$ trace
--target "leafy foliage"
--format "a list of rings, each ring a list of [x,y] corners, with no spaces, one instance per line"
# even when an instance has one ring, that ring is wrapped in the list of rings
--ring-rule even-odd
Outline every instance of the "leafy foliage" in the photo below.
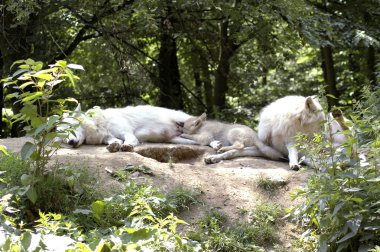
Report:
[[[279,239],[276,227],[278,225],[283,214],[282,208],[278,205],[267,203],[259,203],[249,214],[251,220],[247,223],[240,223],[230,226],[228,224],[226,215],[217,211],[212,211],[199,221],[198,229],[190,233],[189,237],[195,240],[202,242],[202,245],[205,250],[218,251],[264,251],[264,247],[273,246],[279,242]]]
[[[17,206],[8,193],[0,201],[1,218],[9,221],[0,223],[0,236],[5,234],[5,239],[0,244],[0,248],[5,249],[22,247],[26,250],[46,247],[50,249],[58,244],[60,248],[73,249],[77,251],[97,251],[102,248],[115,251],[138,250],[171,251],[200,251],[200,245],[178,234],[176,229],[178,224],[186,224],[172,214],[163,217],[154,213],[161,213],[167,207],[162,194],[148,186],[140,186],[131,182],[127,186],[125,191],[119,195],[101,200],[94,201],[85,208],[77,208],[70,214],[39,213],[40,217],[36,222],[35,230],[22,232],[19,236],[17,231],[13,229],[11,223],[16,224],[9,214],[11,209],[10,205]],[[26,237],[34,242],[25,242]],[[51,243],[52,239],[57,244]]]
[[[38,196],[36,185],[43,176],[47,164],[50,158],[60,146],[61,142],[56,140],[59,138],[65,138],[69,132],[58,132],[57,127],[62,124],[63,114],[68,111],[65,108],[67,102],[76,102],[76,100],[71,98],[61,99],[54,99],[53,94],[54,90],[66,80],[69,80],[73,85],[76,78],[71,69],[84,69],[80,66],[75,64],[68,64],[64,61],[59,61],[48,69],[43,69],[43,63],[35,61],[31,59],[17,61],[13,64],[18,66],[18,68],[11,77],[2,80],[7,87],[11,85],[18,91],[7,95],[8,99],[14,98],[23,105],[19,113],[14,115],[14,122],[22,122],[26,125],[24,128],[26,135],[32,138],[33,142],[27,141],[21,149],[21,157],[25,160],[31,160],[33,165],[29,171],[21,176],[21,180],[27,196],[32,203],[36,203]]]
[[[379,162],[379,148],[378,144],[379,138],[377,127],[379,115],[377,101],[366,109],[362,109],[362,102],[357,105],[359,117],[355,115],[352,117],[354,124],[351,131],[344,132],[349,139],[343,144],[344,152],[337,152],[331,144],[327,146],[331,151],[326,154],[320,151],[326,147],[320,137],[315,137],[309,146],[310,150],[307,154],[314,158],[317,168],[325,172],[315,174],[309,178],[307,187],[299,190],[294,196],[304,198],[305,202],[301,206],[294,208],[293,212],[302,225],[308,229],[303,236],[309,245],[309,250],[317,249],[321,251],[356,251],[370,248],[380,242],[380,221],[378,209],[380,193],[380,183],[378,166]],[[366,92],[367,96],[363,103],[377,98],[379,94]],[[358,156],[358,152],[364,152],[367,157]]]

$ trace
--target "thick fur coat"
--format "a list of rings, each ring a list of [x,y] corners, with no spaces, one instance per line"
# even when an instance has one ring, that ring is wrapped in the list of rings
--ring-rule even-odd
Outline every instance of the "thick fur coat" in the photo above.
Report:
[[[163,142],[185,144],[195,144],[195,142],[178,136],[182,133],[177,122],[183,122],[191,117],[191,116],[181,111],[174,110],[148,105],[140,105],[138,106],[128,106],[124,108],[114,108],[102,109],[98,107],[89,110],[85,113],[80,113],[80,105],[75,111],[77,119],[67,118],[66,122],[70,124],[78,124],[73,133],[70,133],[66,142],[74,147],[78,147],[83,144],[108,144],[108,150],[112,152],[120,150],[125,151],[132,151],[133,147],[143,142]]]
[[[288,156],[290,169],[299,169],[298,151],[295,145],[295,136],[300,133],[303,134],[310,134],[323,131],[322,130],[325,117],[322,107],[316,97],[291,96],[287,96],[274,101],[263,109],[260,114],[258,129],[258,136],[262,141]]]

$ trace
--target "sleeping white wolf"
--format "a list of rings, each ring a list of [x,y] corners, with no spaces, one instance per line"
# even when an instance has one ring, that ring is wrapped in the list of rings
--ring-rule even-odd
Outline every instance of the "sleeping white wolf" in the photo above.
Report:
[[[319,101],[314,97],[292,96],[286,96],[275,101],[268,105],[261,111],[258,128],[258,136],[261,141],[270,146],[289,158],[289,165],[291,169],[297,170],[300,168],[298,155],[298,151],[295,145],[295,137],[298,133],[305,134],[310,134],[322,131],[325,120],[325,116]],[[340,132],[348,128],[345,124],[347,120],[343,115],[341,111],[329,114],[330,120],[328,120],[328,128],[333,141],[338,145],[345,141],[346,137]],[[247,147],[241,150],[231,150],[224,153],[209,156],[208,159],[215,163],[225,159],[229,159],[237,157],[258,156],[268,156],[263,153],[258,148],[254,147]]]
[[[83,144],[97,145],[98,144],[108,144],[107,148],[110,152],[123,151],[132,151],[135,146],[142,142],[162,142],[182,144],[196,144],[195,142],[178,136],[181,134],[180,127],[177,122],[183,122],[191,117],[191,116],[181,111],[173,110],[165,108],[147,105],[132,106],[128,106],[124,108],[115,108],[101,109],[97,107],[89,110],[85,113],[81,113],[80,105],[75,109],[76,115],[73,117],[68,117],[63,121],[70,125],[76,125],[65,141],[70,145],[76,148]]]

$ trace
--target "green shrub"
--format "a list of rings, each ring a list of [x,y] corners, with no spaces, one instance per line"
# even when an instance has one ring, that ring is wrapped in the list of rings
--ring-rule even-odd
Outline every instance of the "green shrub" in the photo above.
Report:
[[[304,198],[304,203],[292,210],[293,215],[307,230],[303,236],[306,245],[310,250],[327,251],[356,251],[373,247],[380,242],[380,217],[379,213],[380,185],[379,159],[380,147],[379,129],[380,125],[379,100],[379,91],[370,93],[366,91],[366,98],[363,102],[356,105],[356,111],[351,118],[354,124],[352,131],[346,132],[348,139],[343,145],[345,149],[344,158],[333,156],[337,153],[333,149],[327,158],[332,162],[316,162],[318,170],[325,171],[311,176],[306,187],[297,191],[294,198]],[[314,139],[310,144],[317,147],[308,147],[309,150],[323,149],[323,141]],[[321,158],[321,152],[310,151],[306,154],[317,160]],[[366,153],[367,158],[362,160],[357,151]],[[367,102],[373,99],[373,103]]]
[[[16,99],[18,103],[22,106],[19,112],[13,116],[13,123],[20,122],[25,125],[23,129],[32,140],[25,143],[21,149],[20,154],[23,160],[30,160],[31,165],[29,170],[20,177],[25,188],[25,194],[33,205],[40,195],[37,192],[37,183],[43,180],[42,177],[46,171],[46,167],[51,157],[60,147],[61,141],[57,141],[58,138],[63,138],[67,137],[68,131],[62,132],[58,132],[58,126],[64,124],[62,123],[64,112],[68,112],[66,109],[67,103],[77,102],[74,98],[57,99],[53,96],[58,87],[69,81],[73,86],[75,79],[79,78],[73,74],[72,69],[84,69],[80,66],[75,64],[68,64],[64,61],[58,61],[47,69],[43,69],[43,63],[31,59],[15,61],[11,68],[16,65],[18,69],[9,77],[1,80],[0,83],[4,82],[4,87],[12,87],[12,92],[5,97],[8,99]],[[69,131],[71,127],[66,127]]]
[[[201,242],[203,248],[208,251],[264,251],[264,247],[269,247],[279,243],[279,236],[276,228],[280,218],[283,213],[282,208],[277,205],[271,204],[259,204],[250,214],[253,220],[248,223],[235,223],[229,226],[227,223],[228,217],[223,213],[216,211],[212,211],[198,222],[198,229],[189,233],[189,238]]]
[[[74,207],[78,207],[87,204],[102,196],[95,181],[99,180],[86,169],[73,168],[69,166],[61,167],[56,165],[51,167],[43,176],[39,177],[39,180],[35,187],[36,191],[40,196],[33,205],[26,196],[26,190],[22,180],[22,175],[29,171],[31,165],[29,161],[22,160],[20,157],[13,154],[6,156],[0,156],[0,172],[2,175],[0,182],[4,184],[0,189],[0,195],[11,195],[15,199],[13,206],[17,210],[18,220],[24,220],[26,223],[38,218],[38,211],[49,212],[68,213],[73,211]]]
[[[169,202],[169,203],[176,212],[179,212],[185,209],[189,209],[190,206],[200,202],[196,199],[200,194],[200,193],[192,189],[184,187],[176,187],[167,194],[167,198]]]

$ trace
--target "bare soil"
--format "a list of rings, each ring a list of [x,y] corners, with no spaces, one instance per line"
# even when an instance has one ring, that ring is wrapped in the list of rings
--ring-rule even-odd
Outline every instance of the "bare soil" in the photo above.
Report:
[[[130,164],[135,165],[142,164],[152,169],[153,175],[138,174],[133,179],[139,182],[153,184],[165,192],[179,186],[190,188],[200,193],[199,200],[203,203],[192,206],[178,216],[194,226],[196,221],[212,209],[224,212],[229,218],[230,223],[240,222],[248,218],[243,212],[254,208],[256,204],[264,202],[272,202],[280,204],[285,207],[289,207],[295,204],[290,197],[290,193],[296,188],[305,184],[312,171],[290,171],[286,162],[279,162],[267,160],[263,158],[246,157],[227,160],[217,164],[206,165],[203,160],[205,156],[215,152],[210,147],[167,144],[144,144],[135,148],[135,152],[121,152],[111,153],[106,150],[105,146],[95,146],[85,145],[75,149],[65,146],[54,155],[54,160],[60,163],[84,166],[99,175],[99,181],[110,194],[116,193],[123,187],[123,183],[118,181],[107,172],[105,168],[115,171],[123,168]],[[257,186],[257,179],[260,175],[276,179],[280,178],[286,181],[286,186],[273,192],[269,192],[261,189]],[[291,239],[299,235],[293,224],[285,222],[281,234],[281,239],[284,246],[289,247]],[[9,138],[0,140],[0,145],[6,146],[9,151],[18,152],[28,138]]]

